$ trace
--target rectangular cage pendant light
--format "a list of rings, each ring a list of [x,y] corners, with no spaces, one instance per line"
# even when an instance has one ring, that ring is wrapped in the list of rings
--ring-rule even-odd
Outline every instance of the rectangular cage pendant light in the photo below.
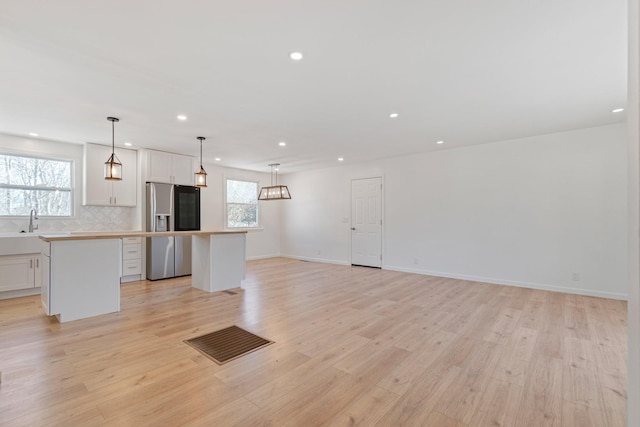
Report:
[[[279,164],[277,163],[268,165],[271,167],[271,186],[263,187],[261,188],[258,199],[261,200],[278,200],[291,199],[291,196],[287,186],[285,185],[277,185],[277,173]],[[274,183],[274,170],[275,172],[275,186]]]

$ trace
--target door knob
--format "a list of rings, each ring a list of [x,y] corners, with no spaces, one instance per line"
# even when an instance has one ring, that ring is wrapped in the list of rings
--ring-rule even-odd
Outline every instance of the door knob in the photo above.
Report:
[[[357,229],[355,227],[351,227],[351,230],[354,231]]]

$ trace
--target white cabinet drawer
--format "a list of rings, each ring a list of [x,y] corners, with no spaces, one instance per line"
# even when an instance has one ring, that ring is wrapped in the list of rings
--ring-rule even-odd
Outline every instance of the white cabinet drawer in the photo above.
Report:
[[[123,261],[123,268],[122,275],[124,276],[141,274],[142,271],[141,266],[141,260],[139,259],[133,259],[131,260],[127,260]]]
[[[127,237],[122,239],[123,245],[134,244],[141,244],[142,242],[142,238],[140,237]]]
[[[126,282],[136,280],[135,276],[140,276],[142,273],[142,237],[127,237],[122,239],[122,261],[121,282]]]
[[[123,255],[122,257],[123,261],[125,260],[140,259],[142,250],[141,249],[141,244],[126,244],[128,245],[123,245]]]

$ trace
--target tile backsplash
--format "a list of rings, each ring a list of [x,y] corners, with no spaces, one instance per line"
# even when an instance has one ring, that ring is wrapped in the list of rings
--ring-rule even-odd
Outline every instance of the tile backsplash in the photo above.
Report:
[[[119,231],[134,230],[136,221],[136,209],[129,207],[85,206],[78,206],[75,217],[65,218],[41,218],[34,222],[39,226],[37,233],[59,231]],[[0,232],[18,232],[23,230],[28,231],[29,217],[24,218],[10,218],[4,219],[0,218]]]

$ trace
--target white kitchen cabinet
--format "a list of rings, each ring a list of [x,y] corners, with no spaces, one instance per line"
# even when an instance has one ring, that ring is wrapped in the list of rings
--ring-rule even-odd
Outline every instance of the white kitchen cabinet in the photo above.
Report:
[[[122,272],[121,283],[139,280],[141,279],[142,269],[142,237],[127,237],[122,239]]]
[[[194,168],[193,157],[178,154],[152,150],[147,150],[147,174],[146,181],[151,182],[155,182],[168,183],[182,185],[194,185]]]
[[[35,288],[40,287],[41,281],[41,258],[39,254],[25,254],[23,255],[14,255],[0,256],[0,292]]]
[[[116,156],[121,160],[123,177],[121,181],[109,181],[104,179],[104,168],[105,162],[111,153],[111,147],[96,144],[86,143],[84,151],[83,176],[84,181],[83,194],[83,205],[112,206],[136,206],[137,176],[137,151],[128,149],[116,148]]]

